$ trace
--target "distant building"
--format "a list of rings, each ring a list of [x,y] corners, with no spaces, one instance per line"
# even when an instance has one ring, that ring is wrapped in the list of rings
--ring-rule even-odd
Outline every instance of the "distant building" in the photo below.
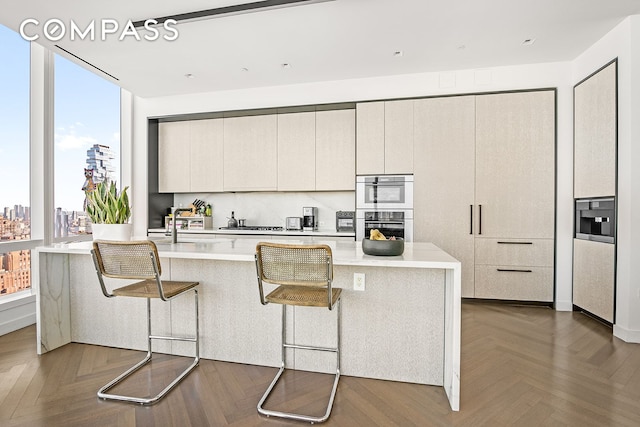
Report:
[[[9,294],[22,290],[30,288],[31,284],[31,250],[23,250],[21,251],[16,251],[0,255],[0,295]]]
[[[97,183],[111,180],[115,173],[115,168],[111,162],[115,157],[113,152],[107,145],[94,144],[87,152],[87,169],[93,169],[93,179],[94,183]]]

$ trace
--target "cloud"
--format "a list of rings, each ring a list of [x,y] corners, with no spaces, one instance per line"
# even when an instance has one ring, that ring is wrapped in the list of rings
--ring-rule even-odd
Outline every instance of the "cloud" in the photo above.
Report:
[[[76,135],[72,129],[70,133],[62,135],[58,134],[55,135],[55,143],[57,148],[63,151],[81,149],[85,149],[98,142],[95,138],[88,136],[80,136]]]
[[[121,142],[120,141],[120,133],[118,132],[114,132],[112,136],[112,142],[117,143]]]

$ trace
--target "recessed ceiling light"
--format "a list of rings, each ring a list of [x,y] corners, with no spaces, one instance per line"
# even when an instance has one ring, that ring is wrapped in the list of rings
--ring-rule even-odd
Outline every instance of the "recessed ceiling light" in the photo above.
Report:
[[[188,73],[184,75],[186,76],[184,77],[189,78],[193,78],[195,77],[192,73]]]
[[[535,38],[527,38],[529,39],[525,39],[522,43],[522,45],[527,46],[534,44],[536,40]]]
[[[403,51],[401,50],[397,50],[399,51],[395,51],[393,54],[394,57],[402,57],[403,55]]]
[[[291,68],[291,64],[289,63],[282,63],[281,66],[282,68],[287,69]]]

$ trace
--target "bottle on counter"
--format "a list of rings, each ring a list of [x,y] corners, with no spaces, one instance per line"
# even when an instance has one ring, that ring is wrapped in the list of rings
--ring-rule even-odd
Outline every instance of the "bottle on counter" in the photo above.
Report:
[[[234,212],[233,210],[231,213],[231,216],[228,221],[228,228],[234,229],[238,227],[238,221],[235,219]]]
[[[209,217],[212,216],[212,209],[211,204],[207,204],[205,210],[205,216]]]

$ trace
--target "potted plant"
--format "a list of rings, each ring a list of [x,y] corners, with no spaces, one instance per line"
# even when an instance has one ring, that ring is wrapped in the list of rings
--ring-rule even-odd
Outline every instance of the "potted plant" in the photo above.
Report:
[[[130,240],[131,236],[131,226],[128,222],[131,216],[131,210],[127,193],[128,185],[119,194],[114,181],[96,183],[94,191],[86,191],[86,205],[85,209],[92,222],[92,232],[94,240]]]

